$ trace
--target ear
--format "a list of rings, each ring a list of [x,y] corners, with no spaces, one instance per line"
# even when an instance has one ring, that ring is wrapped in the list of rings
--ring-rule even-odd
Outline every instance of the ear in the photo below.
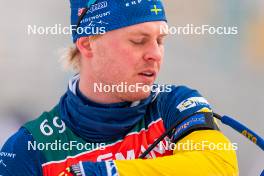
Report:
[[[92,50],[90,45],[90,41],[89,37],[83,37],[79,38],[76,42],[76,45],[82,55],[86,58],[91,58],[92,56]]]

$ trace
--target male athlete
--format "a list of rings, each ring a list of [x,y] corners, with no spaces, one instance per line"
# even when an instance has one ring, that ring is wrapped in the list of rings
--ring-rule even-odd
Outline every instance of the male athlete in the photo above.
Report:
[[[71,21],[75,28],[73,28],[73,40],[76,46],[70,51],[69,62],[78,72],[69,82],[67,90],[58,103],[52,110],[45,112],[35,120],[25,124],[6,142],[1,151],[0,175],[4,176],[15,175],[33,175],[56,176],[70,175],[107,176],[117,175],[124,176],[173,176],[177,175],[198,176],[233,176],[238,175],[238,169],[236,155],[229,141],[219,130],[212,115],[212,111],[208,103],[197,91],[184,86],[169,85],[161,86],[154,84],[164,58],[164,38],[166,34],[160,32],[160,27],[167,27],[164,9],[161,0],[99,0],[95,1],[71,0],[71,7],[72,12]],[[143,159],[139,158],[144,151],[171,126],[177,123],[176,127],[151,151]],[[100,90],[100,86],[109,88]]]

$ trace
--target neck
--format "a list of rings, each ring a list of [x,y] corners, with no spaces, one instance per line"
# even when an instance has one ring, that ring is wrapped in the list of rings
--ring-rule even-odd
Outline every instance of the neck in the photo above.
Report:
[[[79,88],[83,95],[84,95],[89,99],[94,102],[99,103],[105,104],[116,103],[123,102],[123,100],[118,97],[113,94],[115,93],[105,92],[99,92],[97,89],[96,92],[94,86],[97,82],[92,79],[91,79],[86,76],[82,76],[82,74],[80,75]]]

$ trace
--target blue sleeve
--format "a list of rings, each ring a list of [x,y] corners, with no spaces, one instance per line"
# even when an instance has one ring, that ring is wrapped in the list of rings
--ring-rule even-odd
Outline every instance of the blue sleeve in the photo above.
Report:
[[[41,152],[37,150],[28,150],[28,143],[29,141],[33,142],[34,140],[31,134],[24,128],[20,128],[20,130],[14,134],[14,135],[9,138],[2,148],[0,152],[0,175],[3,176],[28,176],[32,175],[37,176],[41,176],[42,174],[42,170],[41,165],[44,161],[44,159]]]
[[[184,86],[172,86],[170,92],[163,92],[158,98],[159,109],[161,109],[161,115],[163,118],[164,124],[166,129],[170,128],[175,122],[179,121],[183,118],[191,115],[204,108],[211,110],[211,108],[209,104],[205,98],[203,98],[197,90],[194,90]]]

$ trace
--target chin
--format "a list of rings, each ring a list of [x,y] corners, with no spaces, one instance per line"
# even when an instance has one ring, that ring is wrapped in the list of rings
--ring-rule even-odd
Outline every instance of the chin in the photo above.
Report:
[[[135,92],[123,93],[120,95],[119,96],[122,100],[131,102],[136,101],[142,100],[147,98],[149,97],[151,93],[150,91],[146,92],[142,91],[137,91],[139,92]]]

